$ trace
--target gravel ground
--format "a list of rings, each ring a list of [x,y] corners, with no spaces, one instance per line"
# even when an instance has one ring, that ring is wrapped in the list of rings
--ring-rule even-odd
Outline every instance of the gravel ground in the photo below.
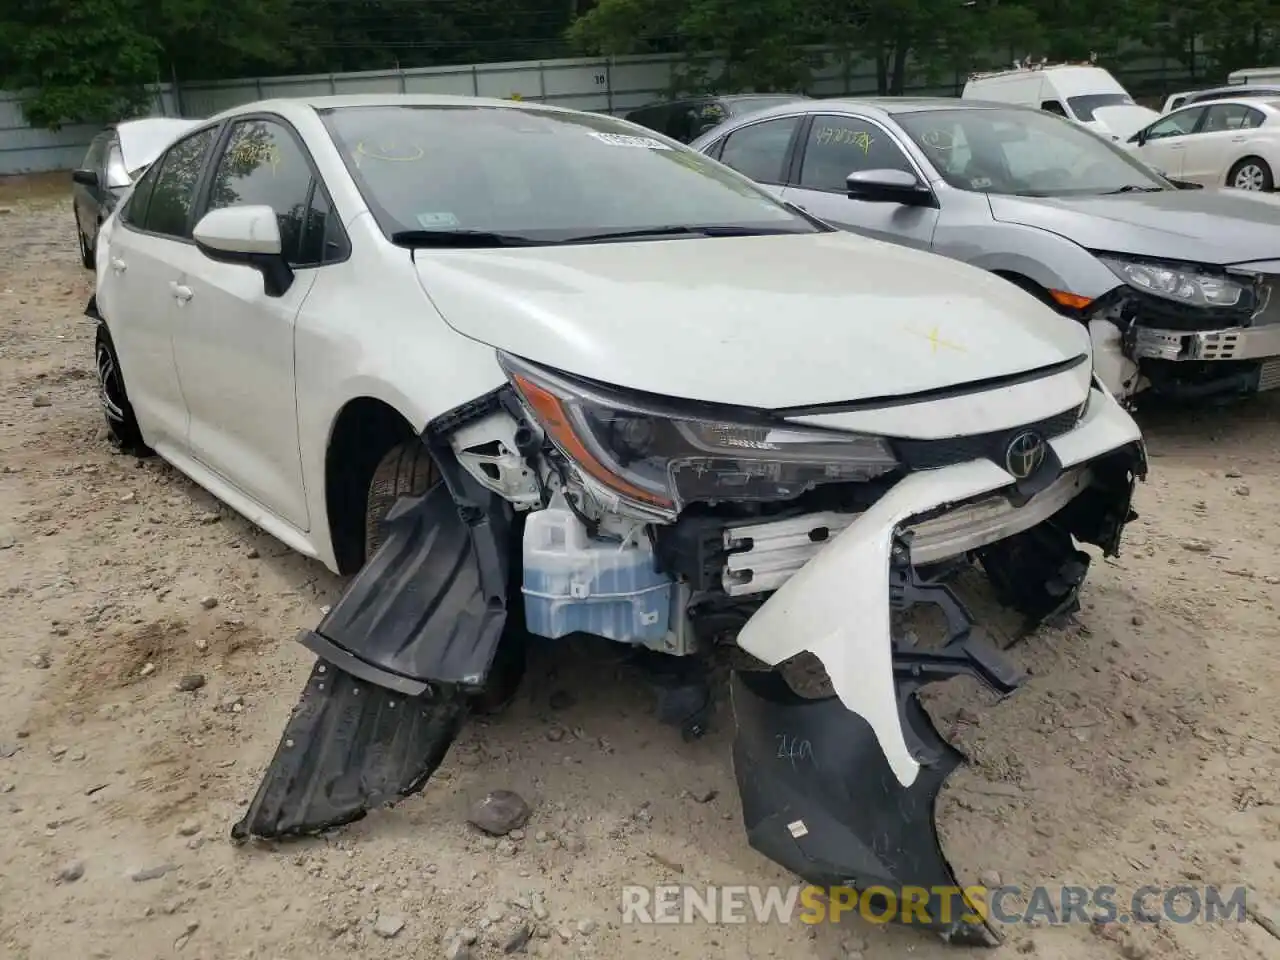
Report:
[[[337,579],[250,526],[162,462],[113,455],[94,398],[90,324],[81,316],[91,279],[78,265],[66,193],[37,184],[0,185],[0,789],[0,955],[20,960],[191,958],[494,957],[527,924],[526,952],[555,958],[817,958],[835,960],[979,956],[912,931],[848,919],[837,925],[622,925],[619,888],[625,883],[790,884],[790,877],[745,845],[724,724],[693,745],[655,721],[649,690],[603,646],[556,645],[538,657],[515,706],[497,720],[471,725],[425,793],[320,841],[239,847],[228,842],[306,677],[311,657],[292,640],[341,590]],[[1120,559],[1095,563],[1077,626],[1043,631],[1011,652],[1033,675],[1015,696],[999,703],[956,680],[931,704],[943,727],[973,761],[950,780],[940,807],[946,847],[964,880],[1018,884],[1114,884],[1124,897],[1142,884],[1246,884],[1272,903],[1280,900],[1280,657],[1279,403],[1275,397],[1229,410],[1145,416],[1153,467]],[[1168,923],[1017,926],[996,956],[1277,958],[1280,942],[1259,923]],[[533,806],[528,825],[504,840],[487,839],[466,824],[468,806],[492,789],[514,789]]]

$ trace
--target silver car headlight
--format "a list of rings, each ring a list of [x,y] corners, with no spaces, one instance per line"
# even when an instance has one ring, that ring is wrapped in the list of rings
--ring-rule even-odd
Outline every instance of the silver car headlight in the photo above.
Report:
[[[1245,280],[1207,272],[1191,264],[1168,262],[1141,261],[1103,256],[1099,258],[1117,277],[1132,287],[1163,298],[1190,306],[1247,310],[1252,312],[1255,296],[1253,284]]]
[[[499,360],[518,394],[559,451],[581,471],[622,498],[664,514],[675,514],[686,504],[697,501],[771,501],[791,499],[822,483],[870,480],[900,466],[888,443],[880,437],[789,425],[763,411],[727,410],[706,404],[642,396],[561,376],[500,352]]]

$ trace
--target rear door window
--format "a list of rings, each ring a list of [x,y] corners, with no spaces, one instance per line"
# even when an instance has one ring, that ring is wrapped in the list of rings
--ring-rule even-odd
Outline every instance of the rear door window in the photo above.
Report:
[[[720,161],[759,183],[780,184],[784,181],[784,170],[793,136],[800,121],[800,117],[786,117],[751,124],[728,135],[721,150]]]

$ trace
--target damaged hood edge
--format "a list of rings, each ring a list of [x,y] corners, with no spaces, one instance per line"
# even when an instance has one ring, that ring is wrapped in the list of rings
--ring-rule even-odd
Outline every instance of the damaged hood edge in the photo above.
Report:
[[[463,335],[543,365],[613,385],[676,398],[771,409],[910,394],[1041,369],[1090,352],[1086,333],[1022,290],[979,269],[949,259],[843,233],[570,245],[481,251],[415,251],[416,268],[424,291],[448,324]]]

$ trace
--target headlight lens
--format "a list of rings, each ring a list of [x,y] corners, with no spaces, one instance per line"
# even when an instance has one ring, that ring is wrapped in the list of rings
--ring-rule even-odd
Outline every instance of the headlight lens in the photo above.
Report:
[[[638,399],[564,378],[502,353],[498,357],[515,388],[559,450],[586,474],[621,497],[664,513],[673,513],[689,502],[721,500],[750,501],[790,499],[821,483],[869,480],[899,466],[886,441],[877,437],[793,426],[748,413],[718,418],[714,409],[704,404],[670,404],[662,400]]]
[[[1102,261],[1122,280],[1131,286],[1157,296],[1188,305],[1215,308],[1252,308],[1253,289],[1251,284],[1223,276],[1206,273],[1189,264],[1145,262],[1102,257]]]

